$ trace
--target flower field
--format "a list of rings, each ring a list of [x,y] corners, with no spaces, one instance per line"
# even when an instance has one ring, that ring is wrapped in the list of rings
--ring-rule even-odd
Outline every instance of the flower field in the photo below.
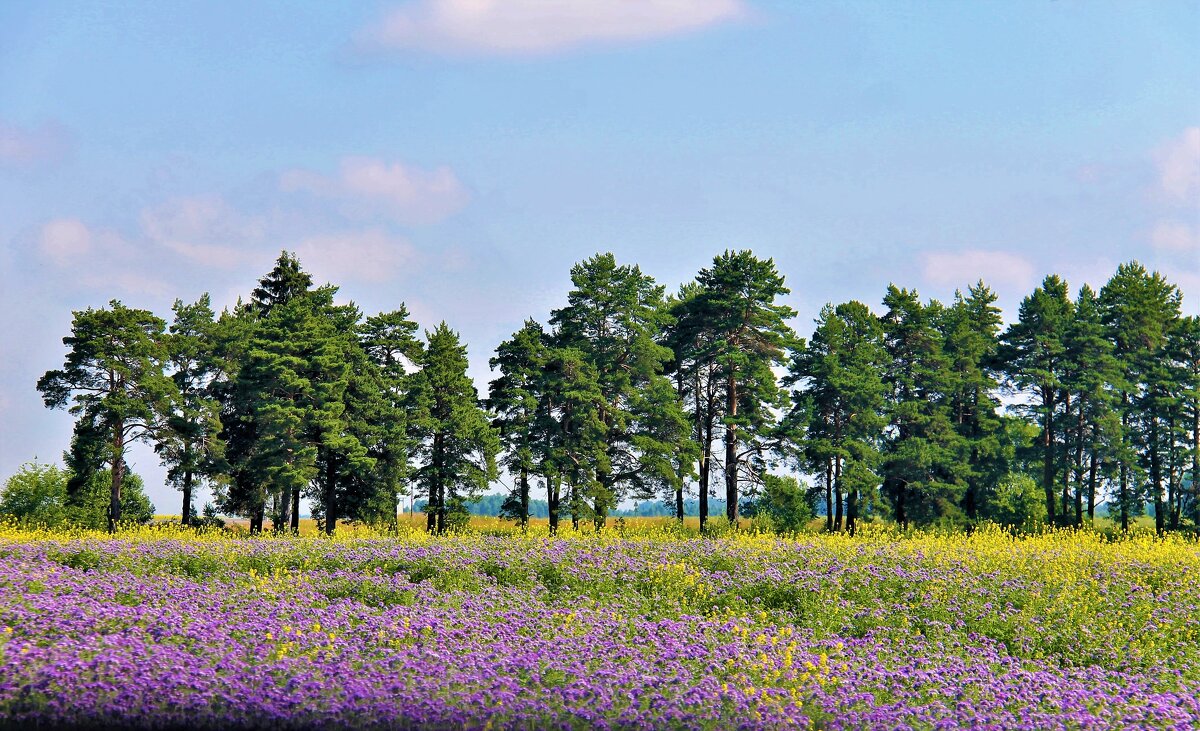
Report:
[[[3,529],[0,546],[0,722],[12,727],[214,728],[988,728],[1197,728],[1200,720],[1200,546],[1180,538],[1135,537],[1112,542],[1094,534],[1065,532],[1015,539],[1004,533],[774,537],[750,535],[704,540],[672,537],[667,531],[558,538],[505,536],[286,538],[248,539],[144,529],[112,538],[99,534],[61,535]]]

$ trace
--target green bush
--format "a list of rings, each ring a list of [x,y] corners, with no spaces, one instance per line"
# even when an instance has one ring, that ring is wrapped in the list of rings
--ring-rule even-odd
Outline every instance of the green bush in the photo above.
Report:
[[[107,511],[110,497],[111,473],[107,470],[98,471],[88,483],[79,506],[67,506],[66,501],[69,472],[53,465],[35,462],[23,464],[17,473],[8,478],[0,492],[0,515],[10,516],[27,525],[57,526],[71,524],[92,528],[107,528]],[[129,472],[123,482],[122,497],[122,520],[139,523],[150,522],[156,510],[145,493],[141,477]]]

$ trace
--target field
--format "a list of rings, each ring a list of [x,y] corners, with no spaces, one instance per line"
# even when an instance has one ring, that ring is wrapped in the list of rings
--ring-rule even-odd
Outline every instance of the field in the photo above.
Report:
[[[677,538],[663,525],[645,522],[625,531],[561,537],[474,534],[433,539],[413,530],[391,538],[339,530],[340,538],[242,538],[145,528],[115,537],[0,530],[0,719],[14,727],[212,728],[423,727],[448,728],[1196,728],[1200,718],[1200,548],[1194,541],[1142,535],[1111,542],[1094,533],[1063,532],[1019,538],[992,529],[965,535],[871,533],[855,537],[812,535],[791,539],[745,534],[712,539]]]

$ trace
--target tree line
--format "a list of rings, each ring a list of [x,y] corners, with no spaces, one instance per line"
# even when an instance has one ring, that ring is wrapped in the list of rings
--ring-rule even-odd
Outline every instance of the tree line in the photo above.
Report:
[[[102,470],[109,484],[108,525],[121,521],[126,449],[139,439],[153,445],[182,495],[183,522],[194,521],[193,492],[202,482],[212,489],[221,512],[248,517],[252,531],[298,529],[300,497],[308,497],[321,529],[332,534],[338,519],[395,524],[400,495],[424,497],[429,531],[445,532],[496,482],[506,489],[500,512],[524,526],[542,498],[552,532],[566,519],[603,526],[624,499],[663,501],[682,520],[694,494],[702,531],[710,525],[710,495],[719,495],[724,519],[735,525],[743,514],[824,514],[826,529],[854,531],[860,519],[966,526],[982,520],[1079,526],[1107,507],[1124,528],[1150,504],[1159,531],[1200,523],[1194,476],[1200,472],[1200,318],[1182,315],[1180,289],[1136,262],[1121,265],[1099,293],[1085,285],[1073,295],[1064,279],[1053,274],[1022,301],[1017,321],[1005,328],[993,291],[981,281],[944,304],[890,284],[878,313],[857,300],[823,307],[807,340],[788,325],[797,313],[782,301],[790,292],[772,260],[728,250],[673,293],[634,266],[601,253],[573,266],[567,301],[543,322],[529,319],[489,359],[494,376],[483,398],[469,377],[466,347],[444,321],[421,338],[405,306],[367,317],[353,304],[335,304],[336,286],[316,286],[295,257],[285,251],[246,300],[216,315],[207,295],[190,304],[175,302],[172,323],[121,304],[75,312],[65,362],[37,382],[48,407],[69,407],[77,419],[67,459],[67,504],[79,504]],[[786,473],[809,476],[804,486]]]

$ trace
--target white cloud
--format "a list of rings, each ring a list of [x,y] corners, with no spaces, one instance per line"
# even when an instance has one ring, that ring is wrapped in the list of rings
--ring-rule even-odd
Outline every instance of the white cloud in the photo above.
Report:
[[[0,165],[25,166],[57,162],[67,153],[70,147],[69,137],[60,125],[47,122],[35,128],[25,128],[0,121]]]
[[[319,281],[339,282],[345,280],[354,280],[366,282],[382,282],[393,278],[402,266],[412,264],[415,259],[414,247],[402,237],[392,235],[379,227],[365,230],[316,235],[306,238],[295,249],[296,255]]]
[[[43,226],[38,241],[38,248],[41,253],[62,268],[88,255],[93,246],[92,233],[85,224],[75,218],[64,218],[50,221]]]
[[[1179,221],[1172,221],[1159,222],[1151,234],[1151,241],[1155,249],[1163,253],[1200,256],[1200,229],[1192,225]]]
[[[1163,192],[1171,199],[1193,207],[1200,206],[1200,126],[1186,128],[1182,135],[1160,148],[1157,155],[1160,185]]]
[[[534,55],[598,44],[634,41],[694,31],[707,26],[744,17],[748,12],[744,0],[418,0],[392,10],[380,22],[359,32],[358,45],[364,48],[402,49],[465,54]]]
[[[338,202],[344,215],[357,218],[382,215],[404,224],[425,224],[436,223],[462,208],[470,198],[469,193],[451,169],[445,166],[428,171],[395,162],[389,163],[379,159],[364,157],[343,158],[336,175],[328,176],[305,170],[292,170],[281,174],[280,185],[285,192],[303,192]]]
[[[266,241],[267,223],[265,217],[245,215],[233,208],[220,196],[208,195],[173,199],[157,207],[143,210],[141,216],[142,232],[153,242],[202,265],[226,269],[232,269],[259,258],[257,249]]]
[[[962,250],[958,251],[926,252],[922,255],[923,275],[927,282],[937,285],[964,288],[982,279],[994,289],[1002,291],[1024,291],[1034,282],[1035,270],[1033,264],[1022,256],[1009,252],[981,250]]]

